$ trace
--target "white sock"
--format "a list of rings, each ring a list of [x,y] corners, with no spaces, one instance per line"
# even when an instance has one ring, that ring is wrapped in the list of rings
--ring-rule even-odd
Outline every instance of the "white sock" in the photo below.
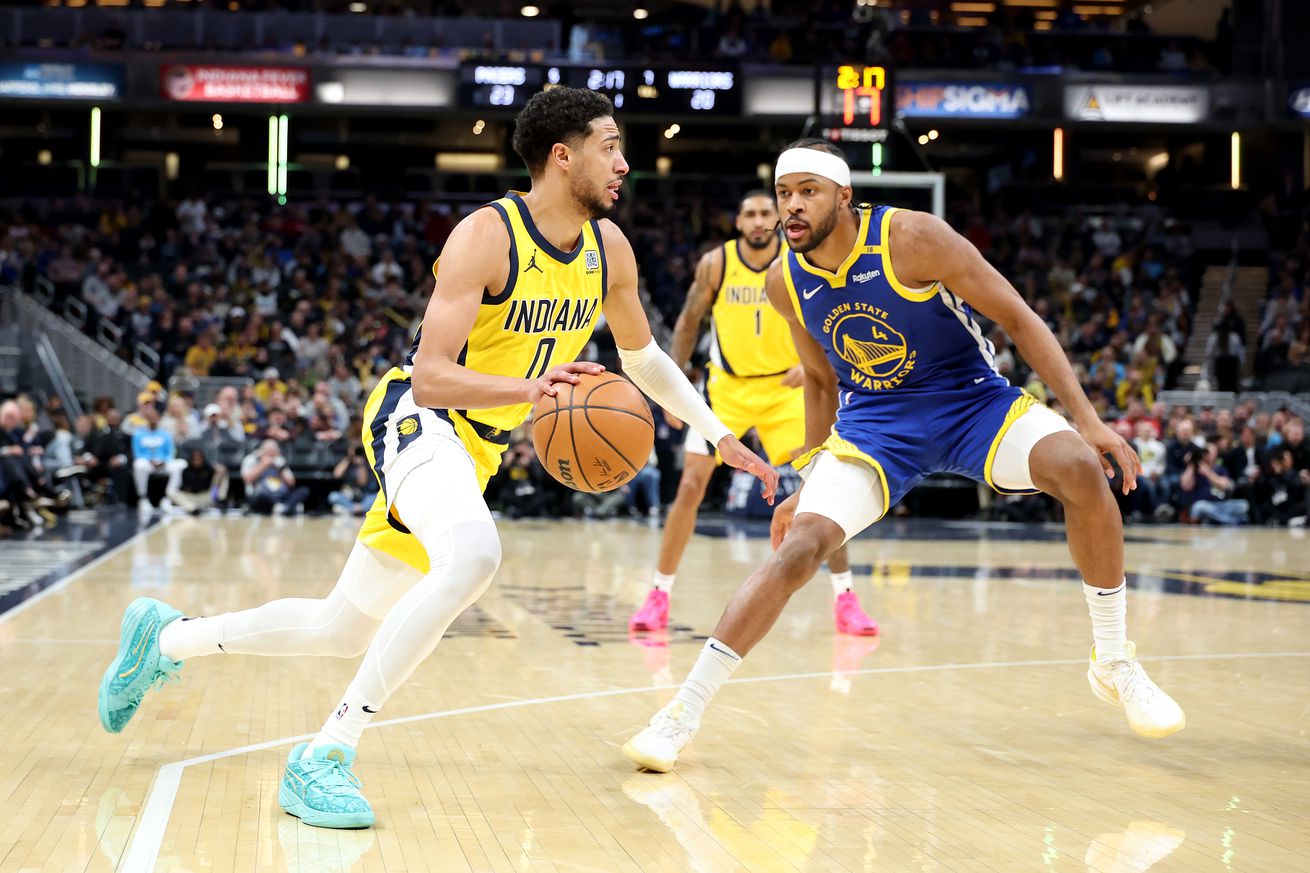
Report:
[[[676,574],[664,574],[657,571],[653,574],[652,588],[665,591],[667,593],[671,592],[675,579]]]
[[[326,721],[317,736],[313,739],[305,753],[307,756],[317,749],[328,745],[338,745],[353,749],[357,748],[363,731],[379,708],[373,705],[360,694],[352,683],[336,708]]]
[[[843,594],[849,592],[853,589],[853,574],[851,570],[840,572],[835,572],[831,573],[831,578],[834,594],[834,598],[839,597]]]
[[[172,621],[165,625],[160,634],[159,645],[161,654],[174,661],[182,661],[194,657],[223,653],[222,642],[225,615],[211,617],[184,618]]]
[[[711,637],[707,642],[691,671],[674,698],[683,703],[684,707],[698,717],[704,710],[721,686],[741,662],[741,657],[725,644]]]
[[[1097,661],[1107,660],[1123,656],[1126,639],[1126,581],[1114,589],[1103,589],[1084,584],[1084,592],[1091,618]]]

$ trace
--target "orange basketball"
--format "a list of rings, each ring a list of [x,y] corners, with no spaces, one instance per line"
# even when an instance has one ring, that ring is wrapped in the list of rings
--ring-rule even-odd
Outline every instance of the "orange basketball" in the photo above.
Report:
[[[654,421],[646,399],[635,386],[622,376],[606,372],[599,375],[579,374],[579,384],[557,383],[557,396],[543,396],[535,406],[532,427],[534,445],[541,463],[555,479],[575,490],[594,493],[610,491],[631,480],[647,462],[654,443]]]

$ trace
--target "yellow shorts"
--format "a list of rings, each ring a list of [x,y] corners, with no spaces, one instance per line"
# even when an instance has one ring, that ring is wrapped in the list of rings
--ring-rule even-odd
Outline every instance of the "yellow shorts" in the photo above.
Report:
[[[805,444],[805,409],[802,389],[782,386],[783,374],[755,377],[740,377],[731,375],[715,367],[711,367],[707,385],[708,402],[718,418],[739,438],[752,429],[756,431],[770,463],[776,466],[788,462],[803,449]],[[693,454],[712,455],[714,449],[694,430],[689,429],[685,449]]]
[[[396,558],[425,574],[431,569],[426,551],[397,515],[393,507],[395,494],[406,477],[420,464],[433,461],[437,454],[438,440],[457,443],[462,449],[461,457],[451,463],[472,462],[479,488],[483,490],[498,468],[506,446],[481,439],[464,418],[456,413],[420,407],[414,402],[409,375],[401,368],[393,368],[379,381],[364,406],[362,437],[364,452],[380,488],[377,498],[367,513],[357,538],[361,543]]]

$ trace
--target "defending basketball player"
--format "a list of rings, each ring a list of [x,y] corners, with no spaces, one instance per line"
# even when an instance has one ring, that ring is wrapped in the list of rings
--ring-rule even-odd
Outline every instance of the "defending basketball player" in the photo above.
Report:
[[[371,720],[435,647],[452,621],[484,592],[500,563],[501,543],[482,493],[508,444],[508,434],[526,418],[536,400],[603,368],[593,363],[575,363],[603,310],[629,378],[661,406],[673,410],[716,445],[725,462],[758,475],[771,502],[777,474],[720,423],[676,365],[655,345],[638,297],[635,257],[623,233],[608,219],[627,171],[609,99],[588,90],[559,88],[533,96],[517,118],[513,144],[533,178],[530,193],[507,195],[459,222],[434,269],[435,288],[410,354],[375,387],[364,408],[364,447],[381,488],[334,590],[324,599],[283,599],[241,612],[191,620],[159,600],[137,599],[123,617],[120,651],[100,685],[100,718],[107,731],[118,733],[136,712],[146,691],[176,676],[186,659],[216,654],[364,656],[358,672],[314,739],[292,749],[278,794],[282,809],[315,826],[346,828],[371,826],[375,817],[352,768],[361,734]],[[548,317],[508,320],[511,305],[547,312]]]
[[[626,756],[648,770],[669,771],[697,730],[705,707],[747,653],[768,633],[788,601],[835,549],[882,517],[909,489],[931,472],[948,471],[968,476],[1004,493],[1047,492],[1063,504],[1071,554],[1082,575],[1094,642],[1087,678],[1096,697],[1124,708],[1131,729],[1146,737],[1166,737],[1186,725],[1182,709],[1149,679],[1127,639],[1122,523],[1105,476],[1113,476],[1110,454],[1123,472],[1125,493],[1134,486],[1141,463],[1127,443],[1098,419],[1051,331],[973,246],[933,215],[889,208],[853,207],[849,167],[836,149],[819,140],[801,140],[782,153],[775,168],[776,192],[789,250],[771,266],[765,283],[770,301],[789,322],[804,370],[808,452],[799,460],[806,483],[775,510],[772,534],[774,553],[736,592],[676,698],[623,747]],[[1077,432],[1065,420],[998,376],[974,310],[1001,324],[1029,364],[1072,413]]]
[[[670,354],[676,364],[686,368],[708,310],[711,320],[711,347],[706,392],[712,410],[739,438],[754,428],[772,465],[781,465],[799,456],[805,445],[805,416],[802,386],[803,372],[786,322],[769,304],[764,290],[766,270],[780,250],[777,208],[771,193],[762,189],[747,193],[740,201],[735,225],[740,236],[704,254],[699,262],[683,308],[675,326]],[[658,564],[645,602],[628,620],[631,631],[656,631],[668,626],[670,600],[677,569],[695,527],[698,511],[717,463],[714,451],[698,433],[688,428],[678,492],[665,522]],[[877,624],[865,614],[854,591],[846,550],[843,545],[828,560],[834,594],[834,616],[837,632],[861,635],[877,635]]]

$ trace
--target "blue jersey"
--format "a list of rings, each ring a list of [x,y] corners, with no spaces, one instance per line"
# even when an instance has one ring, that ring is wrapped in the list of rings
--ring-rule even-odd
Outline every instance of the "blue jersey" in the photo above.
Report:
[[[838,415],[829,441],[795,462],[802,467],[821,449],[872,466],[883,483],[884,512],[927,474],[943,471],[968,476],[1003,491],[1031,490],[998,487],[990,475],[996,449],[1011,424],[1035,405],[1035,399],[1009,384],[994,368],[994,351],[971,307],[939,282],[923,288],[910,288],[898,280],[887,252],[891,219],[897,209],[883,206],[861,209],[858,236],[850,254],[835,274],[819,268],[788,249],[783,253],[784,280],[793,305],[807,331],[823,348],[839,380]]]
[[[785,283],[803,324],[824,349],[839,379],[843,404],[862,396],[922,394],[1005,380],[995,371],[992,344],[987,340],[971,307],[939,282],[925,288],[910,288],[898,281],[886,252],[893,207],[861,208],[857,240],[850,255],[835,274],[809,264],[802,254],[784,250]]]

